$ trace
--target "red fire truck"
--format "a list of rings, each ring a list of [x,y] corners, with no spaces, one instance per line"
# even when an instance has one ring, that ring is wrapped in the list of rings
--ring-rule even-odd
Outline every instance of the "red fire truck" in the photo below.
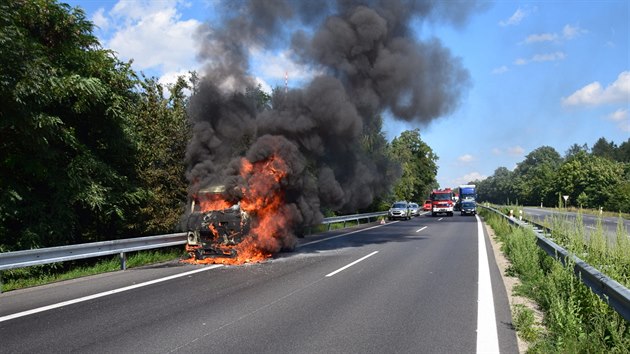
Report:
[[[453,191],[449,188],[445,189],[441,189],[433,190],[430,197],[432,204],[432,216],[435,216],[439,213],[445,213],[449,216],[453,216],[453,209],[454,205],[453,200]]]

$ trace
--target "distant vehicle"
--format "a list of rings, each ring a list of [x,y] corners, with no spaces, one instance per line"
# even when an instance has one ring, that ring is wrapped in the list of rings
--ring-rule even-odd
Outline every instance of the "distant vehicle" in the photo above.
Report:
[[[432,203],[431,200],[426,200],[424,203],[423,207],[423,211],[431,211],[432,207]]]
[[[409,203],[409,207],[411,216],[418,216],[419,214],[419,205],[416,203]]]
[[[435,216],[440,213],[445,213],[449,216],[453,216],[453,210],[454,206],[453,199],[453,191],[449,188],[441,190],[435,190],[431,193],[432,209],[432,216]]]
[[[461,202],[460,209],[460,215],[467,215],[467,214],[471,215],[475,215],[476,213],[476,202],[473,198],[473,200],[468,199],[470,200],[465,200]]]
[[[461,206],[463,202],[469,200],[476,201],[476,186],[471,184],[472,185],[461,185],[458,187],[459,191],[459,199],[456,203],[455,206],[455,210],[461,210]]]
[[[399,201],[401,202],[397,202],[393,203],[388,212],[388,218],[389,220],[398,219],[411,219],[411,213],[408,202],[403,201]]]

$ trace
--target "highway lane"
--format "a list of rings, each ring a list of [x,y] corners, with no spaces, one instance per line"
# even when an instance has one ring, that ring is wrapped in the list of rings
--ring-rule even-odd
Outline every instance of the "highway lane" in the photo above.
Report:
[[[554,215],[564,218],[569,222],[574,223],[578,213],[558,210],[532,207],[523,207],[524,217],[530,217],[532,221],[544,222],[546,218],[550,218]],[[616,236],[618,223],[619,222],[618,218],[610,217],[601,217],[602,230],[612,239]],[[583,214],[582,217],[584,227],[588,232],[592,232],[596,230],[598,221],[600,217],[595,215],[587,214]],[[630,220],[623,219],[622,222],[626,235],[630,229]]]
[[[293,252],[281,254],[266,263],[210,269],[206,267],[174,264],[137,272],[133,270],[4,294],[0,294],[0,317],[24,310],[31,298],[35,307],[46,304],[45,293],[52,293],[51,303],[70,298],[74,288],[81,295],[89,294],[86,284],[94,283],[94,292],[126,286],[158,277],[202,269],[197,273],[30,315],[0,322],[1,352],[134,352],[138,353],[208,351],[248,353],[281,352],[474,352],[477,341],[477,248],[477,223],[475,217],[417,217],[409,221],[393,222],[383,226],[364,226],[362,231],[342,236],[347,230],[328,233],[301,240],[303,245]],[[499,346],[502,352],[517,352],[506,296],[494,260],[490,254],[491,273]],[[137,278],[123,274],[141,273]]]

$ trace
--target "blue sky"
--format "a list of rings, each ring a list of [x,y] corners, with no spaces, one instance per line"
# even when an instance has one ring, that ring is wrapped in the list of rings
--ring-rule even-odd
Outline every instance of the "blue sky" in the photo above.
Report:
[[[451,187],[492,175],[495,169],[502,166],[512,169],[532,150],[545,145],[553,147],[562,155],[573,143],[593,145],[601,136],[618,145],[630,138],[630,1],[592,1],[504,1],[488,2],[485,10],[472,15],[466,23],[456,28],[438,23],[416,23],[415,34],[419,40],[437,38],[458,57],[471,76],[472,85],[464,95],[458,108],[450,115],[433,120],[428,126],[405,124],[387,118],[384,128],[390,141],[404,130],[419,128],[421,137],[439,157],[438,181],[442,187]],[[196,1],[158,0],[153,1],[125,0],[73,0],[66,3],[84,8],[89,19],[99,26],[96,33],[104,47],[114,50],[122,60],[134,59],[134,68],[167,83],[190,70],[201,70],[196,55],[198,47],[194,38],[195,30],[204,22],[212,23],[215,13],[212,8],[218,0]],[[287,51],[271,52],[252,50],[252,73],[265,88],[283,86],[285,71],[289,74],[289,86],[298,86],[316,73],[291,61]]]

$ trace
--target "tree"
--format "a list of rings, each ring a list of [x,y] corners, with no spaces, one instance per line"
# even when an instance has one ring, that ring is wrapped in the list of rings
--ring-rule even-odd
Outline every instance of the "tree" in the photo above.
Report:
[[[610,160],[617,160],[617,147],[613,141],[609,142],[602,136],[593,146],[591,152],[595,156],[597,156],[609,159]]]
[[[628,163],[630,163],[630,138],[627,139],[629,140],[627,140],[621,144],[620,145],[617,150],[617,161]]]
[[[112,52],[101,49],[98,41],[92,33],[93,24],[87,21],[82,10],[48,0],[0,2],[0,137],[0,162],[0,233],[4,236],[0,241],[6,249],[21,249],[98,240],[104,237],[116,237],[125,231],[124,223],[143,196],[133,172],[136,156],[129,112],[138,95],[134,92],[135,76],[128,64],[118,61]]]
[[[179,77],[174,84],[166,88],[154,78],[144,78],[140,83],[140,98],[133,114],[134,130],[136,134],[138,150],[138,157],[136,165],[136,173],[147,194],[139,207],[138,213],[129,227],[138,235],[154,234],[175,231],[180,221],[187,198],[188,183],[185,178],[185,157],[186,147],[191,136],[190,127],[187,119],[186,108],[188,100],[185,90],[191,89],[193,81]]]
[[[580,199],[585,208],[597,208],[601,207],[608,208],[613,205],[611,202],[618,198],[618,193],[625,185],[623,164],[596,156],[589,155],[583,151],[574,155],[563,163],[558,172],[555,183],[556,190],[564,195],[569,195],[569,199],[577,201],[581,194],[585,194]],[[626,209],[622,205],[621,209]]]
[[[515,202],[515,198],[513,178],[513,173],[505,167],[500,167],[495,170],[493,175],[481,181],[476,181],[475,183],[478,187],[478,197],[480,201],[485,201],[500,204],[505,204]]]
[[[394,180],[393,175],[397,176],[398,166],[396,162],[392,161],[389,157],[389,152],[390,146],[383,130],[383,119],[381,115],[377,115],[370,119],[366,119],[363,126],[363,130],[360,143],[361,150],[365,152],[366,159],[372,162],[378,170],[384,172],[384,179],[388,181]],[[384,188],[383,193],[377,193],[369,206],[358,211],[361,212],[371,212],[380,211],[387,207],[392,202],[388,198],[392,191],[388,188]]]
[[[567,159],[579,153],[583,152],[588,153],[589,151],[588,145],[585,143],[582,145],[576,144],[571,145],[567,151],[566,150],[564,158]]]
[[[562,161],[562,159],[557,151],[551,147],[547,146],[542,146],[529,153],[522,162],[518,163],[514,173],[514,188],[520,204],[527,205],[537,205],[542,202],[546,205],[553,205],[555,199],[555,195],[552,188],[553,180]]]
[[[396,199],[401,200],[424,200],[431,190],[437,186],[436,176],[437,174],[437,167],[436,162],[438,158],[429,146],[421,140],[419,130],[403,131],[400,136],[394,139],[391,144],[390,153],[391,158],[401,164],[402,171],[402,175],[399,181],[394,185],[394,194]]]
[[[260,83],[256,88],[250,87],[246,88],[246,92],[245,95],[254,102],[255,102],[256,110],[259,111],[271,109],[271,95],[263,91]]]

